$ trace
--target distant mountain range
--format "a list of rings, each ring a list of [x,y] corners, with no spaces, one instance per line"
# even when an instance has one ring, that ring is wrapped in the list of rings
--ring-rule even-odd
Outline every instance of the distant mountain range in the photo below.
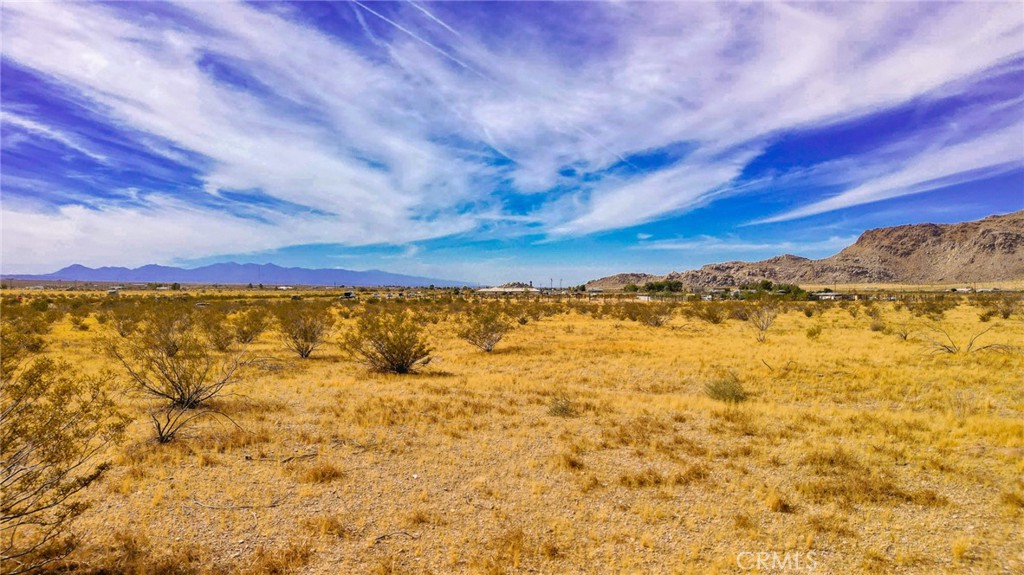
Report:
[[[271,264],[220,263],[192,269],[153,265],[148,265],[132,269],[123,267],[111,267],[91,268],[76,264],[49,274],[35,275],[5,275],[6,278],[45,281],[61,280],[91,282],[145,283],[239,284],[341,286],[384,286],[423,287],[431,285],[439,287],[457,287],[476,284],[464,282],[391,273],[378,270],[357,271],[342,269],[326,269],[286,268]]]
[[[620,274],[588,282],[588,287],[619,289],[629,283],[640,285],[651,281],[674,280],[692,288],[737,286],[766,279],[776,282],[804,284],[905,283],[911,284],[988,282],[1024,279],[1024,210],[1012,213],[992,216],[976,221],[953,224],[918,224],[875,229],[864,232],[857,241],[834,256],[817,260],[787,254],[756,262],[730,262],[706,265],[698,270],[670,273],[664,276],[634,273]]]

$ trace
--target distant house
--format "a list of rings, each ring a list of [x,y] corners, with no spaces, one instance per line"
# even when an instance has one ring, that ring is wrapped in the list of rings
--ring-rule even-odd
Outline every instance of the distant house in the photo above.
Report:
[[[276,290],[292,290],[295,289],[291,286],[277,286]]]
[[[500,286],[498,287],[484,288],[476,290],[479,294],[523,294],[540,293],[539,289],[531,287],[504,287]]]
[[[855,300],[856,298],[853,294],[849,294],[834,292],[817,292],[810,295],[815,299],[826,301],[851,300]]]

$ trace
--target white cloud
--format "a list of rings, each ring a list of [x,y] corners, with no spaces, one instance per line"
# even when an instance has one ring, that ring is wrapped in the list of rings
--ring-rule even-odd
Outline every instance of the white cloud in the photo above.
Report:
[[[13,113],[7,112],[0,112],[0,124],[13,125],[59,143],[68,148],[79,152],[103,164],[108,159],[103,155],[91,150],[71,136],[59,130]]]
[[[923,146],[919,153],[906,160],[902,165],[862,182],[851,189],[817,202],[794,209],[779,215],[761,219],[758,223],[780,222],[897,197],[924,192],[966,181],[977,176],[979,170],[990,176],[1024,166],[1024,135],[1019,126],[1007,128],[959,143],[943,147],[937,146]]]
[[[773,255],[788,253],[797,255],[810,254],[835,253],[857,241],[857,236],[832,236],[826,239],[813,241],[774,241],[761,242],[745,240],[731,237],[721,238],[710,236],[700,236],[695,238],[663,240],[638,244],[634,249],[694,252],[718,254],[723,253],[761,253]]]
[[[396,6],[380,21],[372,4],[357,8],[367,31],[394,28],[371,39],[380,53],[359,52],[351,38],[334,37],[288,18],[286,11],[230,2],[182,2],[176,6],[203,24],[202,32],[153,20],[132,22],[111,6],[85,3],[4,3],[4,57],[67,84],[114,124],[145,135],[153,152],[182,159],[175,147],[209,159],[201,175],[207,190],[258,189],[275,198],[328,212],[331,216],[266,213],[262,224],[163,197],[148,207],[97,205],[46,212],[3,205],[5,261],[123,263],[275,248],[307,241],[397,244],[490,226],[499,220],[508,234],[537,229],[555,236],[585,234],[639,224],[705,204],[721,194],[742,193],[729,184],[776,133],[817,126],[876,111],[939,90],[954,90],[956,82],[1021,55],[1024,17],[1015,3],[913,4],[891,3],[801,5],[694,3],[586,4],[574,7],[586,16],[586,33],[601,41],[585,48],[560,43],[560,31],[521,21],[512,35],[460,23],[458,4]],[[866,177],[843,194],[798,208],[770,222],[929,189],[927,181],[955,179],[978,169],[995,169],[1021,157],[1012,134],[978,127],[974,138],[950,138],[956,126],[936,130],[942,145],[916,156],[862,158]],[[517,193],[537,193],[566,182],[562,167],[598,174],[631,155],[685,141],[695,150],[677,164],[652,172],[609,176],[537,202],[531,213],[509,212],[493,190],[508,179]],[[235,88],[203,67],[211,56],[227,61],[267,89],[270,95]],[[15,121],[42,136],[89,150],[66,126],[48,126],[19,113]],[[173,233],[191,220],[218,230],[203,237]],[[146,238],[124,253],[126,229],[141,230]],[[493,156],[512,158],[514,165],[495,167]],[[46,248],[48,238],[63,249]]]

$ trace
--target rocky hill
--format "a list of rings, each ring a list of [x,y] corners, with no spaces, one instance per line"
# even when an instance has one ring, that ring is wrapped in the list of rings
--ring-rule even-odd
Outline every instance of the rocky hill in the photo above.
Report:
[[[649,282],[661,280],[663,276],[641,273],[622,273],[591,281],[586,284],[586,288],[611,289],[619,289],[631,283],[639,286]]]
[[[664,279],[680,281],[691,288],[735,286],[765,279],[777,282],[804,284],[855,283],[961,283],[1024,279],[1024,210],[1013,213],[993,216],[977,221],[954,224],[917,224],[875,229],[864,232],[855,243],[834,256],[818,260],[791,255],[783,255],[757,262],[730,262],[706,265],[697,270],[671,273],[665,276],[649,276],[645,274],[619,274],[587,283],[588,287],[619,288],[630,282],[639,284]]]

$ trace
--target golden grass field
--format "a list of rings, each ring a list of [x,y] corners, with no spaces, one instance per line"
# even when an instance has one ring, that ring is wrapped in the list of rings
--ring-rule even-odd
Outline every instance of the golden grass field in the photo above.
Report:
[[[806,317],[800,304],[782,313],[761,344],[747,322],[731,320],[715,325],[677,313],[662,327],[568,311],[519,325],[488,354],[459,339],[450,320],[427,326],[436,359],[416,375],[371,374],[343,354],[336,337],[307,360],[287,351],[271,329],[246,351],[252,357],[275,358],[247,369],[214,405],[240,426],[214,416],[196,422],[170,444],[157,444],[145,416],[153,401],[125,388],[118,399],[133,419],[126,441],[105,453],[115,465],[83,494],[92,505],[73,526],[81,544],[63,565],[78,573],[880,573],[1024,573],[1024,354],[1013,349],[937,354],[924,345],[931,325],[942,325],[959,345],[990,326],[978,342],[1024,346],[1022,314],[980,322],[980,309],[967,301],[934,323],[880,301],[881,319],[833,305]],[[119,367],[98,350],[105,328],[89,317],[87,331],[73,330],[65,317],[48,336],[45,354],[70,360],[86,373]],[[705,384],[735,375],[750,397],[737,405],[709,398]],[[910,339],[870,328],[876,322],[910,327]],[[334,327],[339,336],[355,322],[345,318]]]

